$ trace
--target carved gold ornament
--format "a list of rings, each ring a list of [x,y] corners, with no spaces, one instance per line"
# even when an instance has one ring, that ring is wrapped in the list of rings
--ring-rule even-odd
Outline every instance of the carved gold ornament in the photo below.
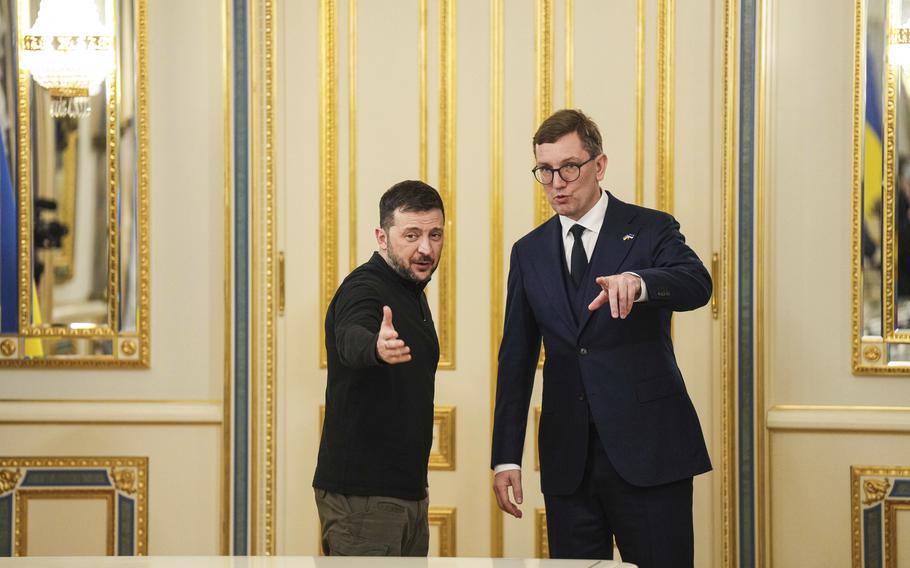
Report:
[[[873,361],[878,361],[881,357],[882,353],[879,347],[873,346],[869,346],[864,349],[863,353],[866,360]]]
[[[865,497],[863,501],[863,505],[870,505],[879,501],[883,500],[886,496],[891,486],[890,481],[886,478],[881,479],[868,479],[864,481],[863,485]]]
[[[132,356],[137,352],[136,345],[132,340],[125,340],[121,345],[121,350],[124,355],[128,356]]]
[[[136,491],[136,471],[132,468],[112,468],[110,473],[113,483],[117,490],[130,495],[134,494]]]
[[[16,350],[16,342],[10,339],[4,339],[0,344],[0,352],[4,357],[9,357],[15,354]]]
[[[0,470],[0,494],[3,494],[13,490],[17,485],[22,475],[21,470],[18,468],[14,470],[8,469]]]

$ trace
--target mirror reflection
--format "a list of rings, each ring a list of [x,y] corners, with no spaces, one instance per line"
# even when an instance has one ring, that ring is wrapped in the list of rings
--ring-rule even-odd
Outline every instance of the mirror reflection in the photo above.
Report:
[[[3,147],[1,174],[0,241],[3,253],[0,265],[0,311],[3,335],[13,335],[17,341],[2,340],[5,359],[116,360],[147,365],[147,324],[141,315],[148,312],[147,175],[144,111],[144,46],[140,42],[145,19],[145,0],[0,0],[0,125]],[[59,31],[69,22],[78,22],[82,29]]]

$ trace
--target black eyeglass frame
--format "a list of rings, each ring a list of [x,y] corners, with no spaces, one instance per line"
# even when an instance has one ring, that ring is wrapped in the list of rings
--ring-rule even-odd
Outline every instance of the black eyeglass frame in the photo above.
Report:
[[[581,163],[577,164],[571,163],[565,164],[557,168],[552,168],[545,166],[537,166],[530,171],[536,180],[543,185],[548,185],[552,183],[556,174],[566,183],[570,183],[578,179],[581,174],[581,168],[588,163],[599,157],[600,154],[593,156]],[[563,169],[573,167],[577,168],[577,175],[571,179],[567,179],[563,173]],[[542,181],[537,173],[543,171],[550,171],[550,180],[547,182]]]

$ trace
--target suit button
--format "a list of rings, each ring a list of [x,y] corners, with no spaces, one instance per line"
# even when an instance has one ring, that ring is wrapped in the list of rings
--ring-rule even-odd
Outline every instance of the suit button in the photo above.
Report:
[[[582,347],[579,351],[580,355],[586,355],[588,354],[588,350],[586,348]]]
[[[579,401],[583,401],[585,400],[585,396],[582,392],[582,394],[579,394],[577,398],[578,398]]]

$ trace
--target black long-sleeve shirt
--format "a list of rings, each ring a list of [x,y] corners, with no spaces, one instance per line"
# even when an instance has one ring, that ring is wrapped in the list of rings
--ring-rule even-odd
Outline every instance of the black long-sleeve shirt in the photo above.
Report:
[[[353,271],[340,285],[327,311],[325,325],[328,372],[325,419],[313,487],[348,495],[379,495],[414,500],[425,498],[427,483],[427,465],[432,442],[434,383],[439,356],[439,345],[430,310],[423,290],[425,283],[420,284],[399,276],[377,252],[370,260]],[[393,327],[411,350],[412,360],[406,363],[388,365],[377,358],[376,346],[384,305],[391,307]]]

